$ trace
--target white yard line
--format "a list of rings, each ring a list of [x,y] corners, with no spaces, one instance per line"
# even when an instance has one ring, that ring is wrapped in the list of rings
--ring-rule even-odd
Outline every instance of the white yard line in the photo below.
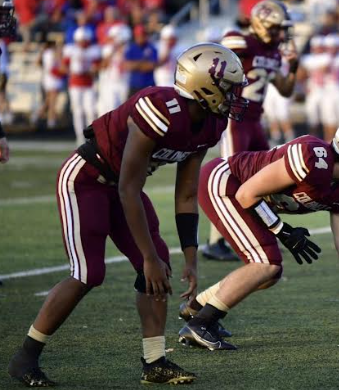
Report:
[[[34,168],[40,169],[53,168],[57,168],[61,166],[63,161],[65,158],[60,157],[60,158],[48,156],[44,157],[40,156],[33,156],[31,157],[12,157],[9,161],[7,166],[6,164],[6,169],[17,170],[21,168],[23,169]]]
[[[0,275],[0,280],[4,280],[9,279],[27,277],[53,273],[63,271],[69,269],[69,264],[65,264],[59,266],[39,268],[40,269],[35,269],[12,273],[10,274]],[[127,261],[127,257],[120,255],[122,256],[117,256],[109,258],[105,260],[106,265],[109,264],[122,262]],[[181,253],[181,248],[170,248],[170,254],[177,254]]]
[[[54,195],[47,195],[45,196],[26,197],[14,198],[4,199],[0,199],[0,206],[3,207],[10,206],[23,205],[27,205],[39,203],[47,203],[56,202],[56,196]]]
[[[52,273],[63,271],[69,269],[69,265],[67,264],[58,266],[41,268],[38,269],[26,270],[19,272],[12,273],[10,274],[0,275],[0,280],[4,280],[9,279],[25,277],[34,276]],[[310,233],[314,235],[330,233],[331,231],[330,225],[326,227],[324,227],[310,230]],[[108,264],[117,263],[127,261],[127,258],[124,256],[117,256],[106,259],[105,263]],[[170,248],[170,255],[183,253],[179,247]],[[198,250],[202,250],[204,247],[204,245],[200,245]]]
[[[9,140],[11,150],[18,151],[43,151],[54,152],[71,151],[76,148],[75,141],[47,141],[43,140],[39,141],[21,141]]]
[[[25,205],[41,203],[51,203],[56,202],[56,195],[44,195],[46,196],[23,197],[4,199],[0,199],[0,207],[7,207],[21,205]],[[174,186],[159,186],[154,188],[145,189],[145,192],[150,195],[155,194],[166,194],[173,193],[175,188]]]

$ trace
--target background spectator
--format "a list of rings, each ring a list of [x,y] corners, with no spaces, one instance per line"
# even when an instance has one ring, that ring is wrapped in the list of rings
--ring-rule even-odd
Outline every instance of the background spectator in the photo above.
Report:
[[[154,76],[155,76],[156,85],[163,86],[173,86],[174,80],[174,75],[176,63],[176,59],[183,50],[183,48],[178,45],[178,39],[177,32],[176,28],[170,25],[166,25],[161,31],[160,35],[160,39],[158,47],[158,55],[159,59],[157,68],[156,68]]]
[[[297,75],[299,80],[304,83],[305,107],[306,117],[309,128],[309,132],[314,135],[319,135],[322,123],[322,108],[323,91],[325,79],[325,72],[327,60],[326,55],[324,52],[324,38],[321,36],[314,36],[310,42],[311,53],[304,55],[301,59],[301,63]]]
[[[124,61],[124,57],[126,48],[132,36],[130,28],[126,25],[122,24],[112,26],[108,33],[109,41],[103,46],[102,53],[102,58],[101,69],[99,73],[98,92],[98,115],[100,116],[116,108],[126,100],[128,92],[128,80],[129,72],[125,70]]]
[[[155,47],[148,39],[147,33],[143,25],[136,25],[133,30],[134,42],[131,43],[127,49],[125,55],[125,64],[126,70],[130,72],[129,85],[129,92],[128,96],[130,96],[142,89],[146,87],[155,85],[154,78],[154,70],[157,64],[157,51]]]
[[[327,61],[327,65],[325,69],[324,84],[324,88],[322,101],[323,123],[323,137],[326,142],[331,142],[339,125],[339,34],[330,34],[324,37],[324,44]]]
[[[10,104],[7,93],[7,85],[9,69],[8,67],[9,63],[9,58],[7,46],[5,39],[0,39],[0,54],[1,52],[0,59],[0,121],[4,124],[11,124],[13,119],[12,113],[10,109]]]
[[[55,128],[57,120],[56,105],[58,96],[61,90],[64,88],[65,78],[58,70],[60,67],[60,62],[62,54],[62,47],[54,42],[53,41],[49,41],[44,45],[38,60],[39,64],[42,68],[42,80],[43,100],[43,104],[40,110],[39,118],[47,120],[47,128],[50,129]]]
[[[118,24],[123,24],[123,22],[120,16],[119,9],[113,6],[109,6],[105,9],[103,19],[98,25],[96,29],[96,35],[97,41],[100,45],[104,45],[107,41],[108,37],[108,32],[112,26],[114,26]]]
[[[25,45],[26,50],[28,46],[32,39],[32,30],[36,21],[37,16],[39,7],[41,0],[14,0],[15,11],[18,19],[19,25],[19,31],[22,37],[22,39]]]
[[[77,145],[81,145],[85,140],[83,135],[83,131],[85,127],[92,123],[96,115],[96,97],[94,83],[100,60],[100,47],[92,43],[93,36],[91,30],[85,27],[79,27],[74,33],[74,44],[65,45],[63,60],[61,69],[62,73],[70,76],[68,81],[72,115],[73,117],[73,125],[75,132]]]

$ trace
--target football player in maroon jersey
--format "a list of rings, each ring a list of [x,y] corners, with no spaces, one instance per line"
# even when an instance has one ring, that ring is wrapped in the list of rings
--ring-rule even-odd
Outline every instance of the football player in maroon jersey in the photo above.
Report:
[[[66,319],[80,301],[90,290],[103,282],[105,274],[104,256],[106,237],[110,237],[120,251],[129,259],[137,274],[134,287],[137,293],[137,308],[140,316],[143,336],[143,358],[142,383],[184,383],[194,381],[195,375],[185,371],[165,358],[165,328],[167,308],[167,295],[173,292],[168,278],[171,274],[168,248],[160,235],[158,218],[150,200],[143,189],[147,176],[152,175],[158,167],[167,163],[178,163],[175,190],[175,215],[179,238],[186,262],[181,278],[188,281],[189,287],[181,296],[185,298],[195,297],[197,285],[196,273],[198,212],[197,195],[200,166],[208,148],[217,143],[227,124],[228,117],[239,119],[248,102],[240,96],[242,87],[246,81],[240,60],[232,51],[218,44],[200,44],[190,48],[178,56],[174,87],[149,87],[137,93],[114,111],[109,112],[93,122],[84,132],[87,142],[67,159],[59,172],[57,194],[64,241],[71,266],[71,276],[57,284],[50,292],[17,354],[13,356],[9,366],[9,374],[31,386],[42,387],[55,385],[39,368],[39,356],[48,339]]]
[[[242,96],[249,100],[249,107],[241,122],[229,121],[228,126],[221,139],[220,148],[222,157],[228,157],[236,152],[245,151],[265,150],[269,149],[267,138],[260,121],[263,110],[263,104],[268,83],[272,83],[283,97],[290,97],[293,93],[298,65],[298,59],[294,44],[290,37],[289,29],[293,26],[286,7],[282,2],[273,0],[264,0],[255,5],[251,11],[250,30],[247,35],[238,31],[230,31],[222,39],[221,44],[237,53],[241,60],[249,83],[243,90]],[[203,252],[204,257],[221,260],[234,260],[234,254],[224,245],[224,241],[211,224],[211,232],[209,242]],[[282,54],[289,65],[289,72],[286,76],[280,71]]]
[[[293,227],[279,218],[279,213],[302,214],[320,211],[329,211],[335,246],[339,255],[339,128],[332,142],[328,143],[313,136],[303,136],[285,144],[267,151],[251,152],[239,152],[227,159],[217,158],[206,164],[201,171],[199,186],[199,203],[208,217],[232,246],[245,265],[232,272],[222,280],[199,295],[190,305],[191,315],[195,315],[180,332],[180,341],[193,341],[210,349],[226,349],[220,336],[215,330],[217,321],[221,318],[233,307],[256,290],[270,287],[278,282],[282,274],[282,258],[277,239],[291,252],[300,265],[304,261],[310,263],[317,258],[321,248],[308,239],[309,231],[302,227]]]

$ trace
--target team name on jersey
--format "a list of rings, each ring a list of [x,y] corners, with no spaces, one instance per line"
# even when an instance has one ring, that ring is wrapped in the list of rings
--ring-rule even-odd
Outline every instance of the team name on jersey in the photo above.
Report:
[[[188,152],[180,151],[164,148],[162,148],[152,155],[153,160],[154,159],[161,160],[172,163],[184,161],[188,156],[196,152]]]
[[[299,192],[301,193],[294,193],[293,196],[296,200],[296,201],[300,203],[305,207],[311,210],[316,211],[324,210],[328,210],[332,209],[328,206],[320,204],[312,199],[311,197],[304,192]]]
[[[263,68],[277,71],[278,70],[280,65],[280,61],[274,58],[270,58],[263,56],[256,56],[253,58],[252,67]]]

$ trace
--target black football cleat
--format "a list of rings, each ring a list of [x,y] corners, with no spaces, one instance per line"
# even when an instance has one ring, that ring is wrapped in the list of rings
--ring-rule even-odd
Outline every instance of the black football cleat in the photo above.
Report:
[[[224,341],[215,330],[211,327],[207,328],[203,326],[193,326],[188,324],[179,331],[179,341],[185,345],[198,346],[212,350],[235,350],[238,348],[231,344]]]
[[[184,302],[180,304],[179,311],[179,318],[183,319],[187,322],[195,316],[198,312],[188,306],[187,302]],[[220,337],[232,337],[232,333],[223,327],[223,325],[219,322],[218,321],[216,325],[218,328],[218,332]]]
[[[168,360],[164,357],[162,357],[157,360],[151,363],[146,363],[145,359],[141,358],[142,363],[143,367],[141,378],[141,384],[185,384],[192,383],[195,378],[196,380],[196,375],[192,373],[186,371],[174,363]]]
[[[25,351],[21,348],[12,358],[9,364],[8,372],[11,377],[20,381],[28,387],[52,387],[56,386],[56,383],[48,378],[46,376],[38,365],[37,361],[29,357]]]
[[[205,258],[213,260],[224,261],[239,261],[239,258],[227,244],[226,246],[224,239],[222,238],[215,243],[211,244],[207,243],[205,247],[202,252],[202,254]]]

